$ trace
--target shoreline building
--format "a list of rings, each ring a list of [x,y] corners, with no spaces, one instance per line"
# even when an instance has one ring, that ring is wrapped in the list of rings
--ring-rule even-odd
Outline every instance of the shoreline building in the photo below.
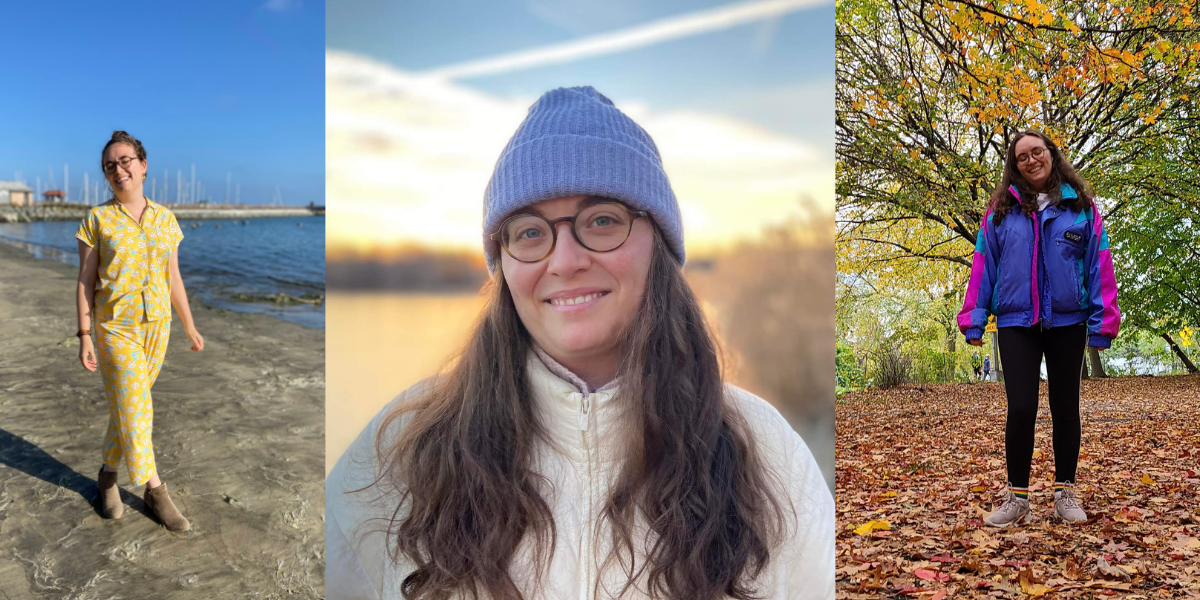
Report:
[[[27,186],[22,183],[9,181],[0,181],[0,205],[27,206],[32,206],[33,202],[34,193],[33,189]]]

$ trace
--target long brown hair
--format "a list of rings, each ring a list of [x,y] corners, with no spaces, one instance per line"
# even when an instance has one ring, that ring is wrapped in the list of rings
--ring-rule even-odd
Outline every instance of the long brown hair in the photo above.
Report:
[[[621,382],[615,401],[638,421],[630,430],[629,448],[599,521],[611,524],[613,548],[604,565],[617,561],[629,579],[621,595],[642,580],[651,596],[670,599],[753,598],[752,582],[766,566],[785,529],[779,484],[768,472],[755,447],[750,427],[731,404],[723,386],[717,350],[699,305],[670,250],[656,231],[647,283],[638,312],[620,340],[625,354],[618,375]],[[523,597],[507,571],[521,542],[528,536],[532,544],[536,587],[542,586],[552,556],[555,532],[552,510],[539,492],[548,482],[533,466],[536,442],[547,435],[534,403],[526,365],[533,341],[518,317],[508,286],[500,279],[493,283],[487,307],[460,359],[423,395],[386,416],[379,431],[386,431],[397,418],[407,421],[394,444],[377,437],[376,446],[383,468],[380,478],[399,492],[399,502],[386,529],[392,561],[408,560],[416,567],[400,584],[408,598],[447,598],[454,594],[510,600]],[[635,519],[649,527],[652,539],[634,539]],[[645,564],[637,565],[635,548],[646,548]]]
[[[1018,133],[1009,145],[1006,155],[1003,176],[991,196],[991,204],[993,212],[993,223],[998,226],[1017,204],[1017,199],[1010,194],[1008,189],[1011,185],[1017,189],[1021,197],[1020,207],[1027,214],[1033,214],[1037,209],[1037,198],[1038,194],[1017,167],[1016,146],[1019,140],[1026,136],[1034,136],[1042,140],[1052,157],[1050,173],[1045,185],[1045,191],[1054,205],[1063,205],[1060,185],[1065,182],[1075,189],[1077,197],[1072,203],[1065,205],[1076,211],[1082,211],[1093,204],[1094,193],[1090,185],[1076,171],[1073,165],[1063,154],[1059,148],[1049,137],[1037,130],[1029,129]]]

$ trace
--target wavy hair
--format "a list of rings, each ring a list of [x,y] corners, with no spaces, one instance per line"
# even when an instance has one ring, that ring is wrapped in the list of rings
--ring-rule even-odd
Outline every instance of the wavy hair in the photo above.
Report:
[[[1027,214],[1032,215],[1037,209],[1037,198],[1038,194],[1017,167],[1016,146],[1019,140],[1027,136],[1033,136],[1042,140],[1052,157],[1050,173],[1045,185],[1045,192],[1050,198],[1053,205],[1062,205],[1062,198],[1060,184],[1066,183],[1072,186],[1078,195],[1074,203],[1066,205],[1076,211],[1082,211],[1093,204],[1094,194],[1091,185],[1077,173],[1073,165],[1049,137],[1037,130],[1029,129],[1018,133],[1008,147],[1002,178],[990,196],[993,213],[993,223],[998,226],[1005,216],[1009,214],[1018,203],[1008,190],[1010,186],[1015,186],[1021,197],[1020,208]]]
[[[638,421],[629,430],[628,450],[596,526],[610,525],[613,548],[603,566],[618,563],[628,579],[619,596],[642,584],[652,597],[673,599],[754,598],[752,583],[766,566],[786,527],[780,489],[756,450],[749,425],[732,406],[723,386],[717,349],[700,308],[675,259],[655,229],[652,261],[638,312],[620,339],[624,354],[618,375],[621,385],[614,399]],[[553,552],[555,525],[551,508],[539,492],[549,481],[534,469],[536,443],[547,435],[534,404],[526,365],[533,341],[518,317],[508,285],[500,278],[493,284],[485,311],[459,360],[422,395],[385,416],[380,432],[399,419],[406,420],[394,444],[376,439],[376,451],[384,468],[373,486],[385,480],[399,490],[399,502],[387,526],[388,549],[394,562],[406,560],[416,566],[400,583],[404,597],[444,599],[456,595],[511,600],[523,598],[508,570],[519,547],[528,536],[533,551],[535,587],[543,585]],[[635,540],[635,521],[649,536]],[[636,548],[645,549],[639,566]]]

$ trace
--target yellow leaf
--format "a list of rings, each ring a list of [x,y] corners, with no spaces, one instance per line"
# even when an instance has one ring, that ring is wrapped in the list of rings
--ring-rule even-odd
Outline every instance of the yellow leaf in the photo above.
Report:
[[[865,535],[877,530],[890,530],[890,522],[885,520],[875,521],[877,520],[872,520],[855,529],[854,532],[858,535]]]
[[[975,486],[971,488],[970,487],[970,491],[975,492],[982,492],[986,491],[987,488],[984,486]]]
[[[1141,478],[1141,483],[1145,485],[1152,485],[1158,483],[1147,474],[1143,474]]]

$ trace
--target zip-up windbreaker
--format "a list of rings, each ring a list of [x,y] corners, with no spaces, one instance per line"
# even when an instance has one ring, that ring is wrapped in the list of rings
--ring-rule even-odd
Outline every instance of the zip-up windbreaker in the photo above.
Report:
[[[613,598],[625,582],[617,560],[607,569],[601,568],[611,547],[611,534],[595,527],[619,469],[629,428],[615,399],[620,383],[590,393],[559,377],[531,351],[527,364],[534,404],[550,439],[537,442],[534,467],[550,484],[541,493],[553,512],[556,536],[547,576],[541,587],[535,589],[532,545],[527,540],[519,546],[508,571],[526,600],[597,600]],[[754,395],[727,384],[728,398],[749,424],[771,478],[785,486],[783,501],[796,509],[794,514],[785,507],[787,530],[782,547],[772,549],[769,563],[755,583],[762,598],[773,600],[834,600],[835,519],[833,498],[807,445],[772,406]],[[398,587],[414,566],[393,563],[383,531],[399,505],[398,493],[387,487],[374,487],[358,493],[346,493],[371,484],[382,472],[374,447],[378,436],[387,448],[401,433],[407,418],[395,419],[386,431],[381,430],[382,418],[399,404],[429,390],[428,384],[419,384],[398,397],[378,414],[337,462],[326,481],[326,597],[330,600],[377,600],[402,598]],[[623,597],[631,600],[647,597],[639,585]],[[599,581],[599,596],[593,591]]]
[[[1107,349],[1118,333],[1121,317],[1117,301],[1117,290],[1108,238],[1099,213],[1094,204],[1083,211],[1077,211],[1065,206],[1048,206],[1030,217],[1019,206],[1020,196],[1014,186],[1008,190],[1019,202],[997,227],[992,223],[992,208],[984,216],[977,237],[971,272],[963,307],[958,316],[958,323],[967,340],[980,338],[990,315],[996,315],[996,327],[1027,327],[1037,325],[1047,328],[1087,323],[1089,345]],[[1061,184],[1063,200],[1077,198],[1077,192],[1068,184]]]

